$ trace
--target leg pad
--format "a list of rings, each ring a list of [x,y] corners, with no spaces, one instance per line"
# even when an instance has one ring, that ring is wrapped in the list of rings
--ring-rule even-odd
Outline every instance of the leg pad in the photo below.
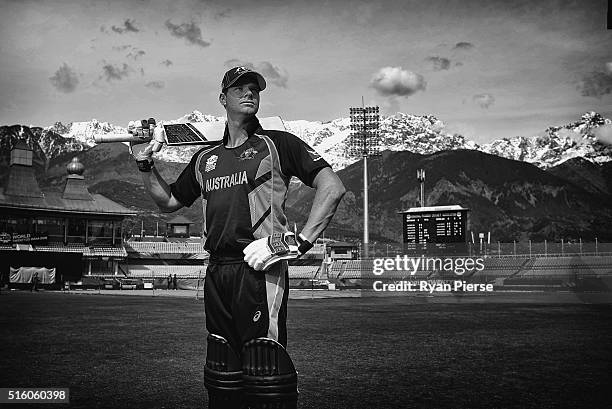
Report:
[[[231,347],[225,338],[214,334],[209,334],[207,340],[207,349],[206,364],[204,374],[204,382],[208,392],[210,409],[237,409],[244,408],[244,399],[241,361],[237,354]]]
[[[297,373],[291,359],[283,346],[274,340],[267,338],[257,338],[245,343],[242,353],[242,364],[245,395],[250,409],[292,409],[297,407],[298,390],[297,385]]]

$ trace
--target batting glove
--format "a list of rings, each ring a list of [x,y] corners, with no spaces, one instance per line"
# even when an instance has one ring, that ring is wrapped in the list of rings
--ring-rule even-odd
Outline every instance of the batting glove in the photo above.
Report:
[[[130,153],[138,163],[140,162],[147,161],[152,163],[152,158],[153,154],[160,151],[166,139],[164,129],[159,123],[158,125],[153,117],[147,120],[137,121],[130,121],[128,125],[128,132],[143,139],[142,141],[132,142],[131,141],[129,149]]]
[[[257,271],[265,271],[271,266],[279,261],[298,258],[312,248],[312,244],[301,235],[297,236],[290,231],[285,233],[275,233],[269,236],[253,241],[243,250],[245,262]]]

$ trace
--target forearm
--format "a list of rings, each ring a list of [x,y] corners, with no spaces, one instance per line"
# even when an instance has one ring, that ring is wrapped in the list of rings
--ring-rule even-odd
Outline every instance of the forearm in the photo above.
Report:
[[[145,188],[148,193],[162,212],[172,212],[183,206],[173,197],[170,187],[165,180],[164,180],[155,167],[154,166],[150,172],[141,172]]]
[[[155,168],[152,157],[155,152],[159,152],[163,145],[166,139],[162,125],[156,125],[151,135],[151,129],[147,126],[146,131],[153,138],[148,144],[140,143],[130,143],[130,153],[136,161],[139,169],[141,173],[145,188],[148,193],[162,212],[172,212],[177,210],[184,206],[173,195],[170,187]],[[128,130],[132,133],[140,135],[145,131],[133,121],[128,124]],[[155,123],[155,121],[150,119],[148,124]],[[147,124],[144,119],[140,124]]]
[[[341,200],[345,193],[345,188],[338,179],[338,183],[327,184],[317,189],[315,195],[308,220],[301,233],[312,244],[327,227],[331,221]]]

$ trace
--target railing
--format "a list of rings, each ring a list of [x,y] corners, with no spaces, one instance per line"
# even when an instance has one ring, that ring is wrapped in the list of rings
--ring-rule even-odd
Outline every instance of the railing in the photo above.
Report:
[[[435,254],[449,256],[458,255],[500,257],[512,257],[516,256],[525,257],[563,257],[587,255],[595,256],[604,255],[612,255],[612,243],[596,241],[545,241],[541,242],[527,241],[480,243],[455,243],[441,244],[431,243],[421,244],[399,243],[372,243],[368,244],[367,258],[392,257],[399,255],[423,255]],[[364,258],[366,254],[362,244],[358,242],[353,253],[353,258]]]

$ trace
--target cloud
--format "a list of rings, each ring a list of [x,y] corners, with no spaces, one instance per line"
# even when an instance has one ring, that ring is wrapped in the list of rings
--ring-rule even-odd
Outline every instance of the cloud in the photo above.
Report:
[[[170,32],[172,36],[179,38],[184,38],[188,43],[200,46],[201,47],[206,47],[210,45],[210,43],[203,40],[202,35],[201,29],[193,22],[189,23],[183,23],[179,25],[175,25],[169,20],[165,21],[165,25]]]
[[[481,108],[486,109],[487,109],[492,105],[494,104],[495,100],[494,96],[490,94],[486,93],[482,93],[484,94],[478,94],[473,96],[472,98],[474,102],[478,104]]]
[[[65,63],[55,72],[55,74],[51,77],[49,79],[52,85],[58,90],[65,93],[69,93],[74,92],[79,82],[78,76],[74,70]]]
[[[129,49],[130,50],[126,57],[131,59],[135,61],[147,54],[146,53],[145,51],[137,48],[132,45],[123,45],[119,46],[112,46],[113,51],[125,51]]]
[[[381,107],[381,110],[384,114],[389,115],[394,115],[397,113],[401,111],[401,107],[397,97],[393,96],[386,98],[382,101]],[[375,104],[370,104],[373,105],[377,105]]]
[[[370,84],[378,93],[384,96],[402,96],[407,97],[419,91],[424,91],[426,87],[426,81],[422,75],[405,70],[400,67],[383,67],[376,73],[372,77]]]
[[[470,50],[474,48],[475,47],[474,44],[467,42],[458,42],[453,48],[453,49],[466,50]]]
[[[606,72],[611,75],[612,75],[612,62],[609,62],[605,63]]]
[[[254,64],[243,60],[235,59],[231,59],[226,61],[225,61],[224,65],[229,69],[238,66],[243,66],[254,70],[255,68]]]
[[[250,62],[237,59],[231,59],[225,62],[226,67],[230,68],[238,66],[243,66],[256,71],[263,75],[267,83],[270,83],[283,88],[287,88],[288,74],[284,69],[278,67],[267,61],[263,61],[256,64]]]
[[[583,142],[581,134],[565,128],[561,128],[557,133],[558,136],[562,138],[569,138],[574,141],[578,144],[585,143]]]
[[[213,18],[216,20],[221,20],[227,18],[229,18],[231,15],[231,9],[227,8],[227,9],[221,11],[215,14]]]
[[[165,83],[162,81],[153,81],[146,83],[145,86],[150,89],[157,90],[162,89],[165,87]]]
[[[596,137],[599,142],[609,145],[612,145],[612,124],[605,124],[591,130],[592,134]]]
[[[605,124],[592,128],[590,132],[596,139],[599,142],[606,145],[612,146],[612,124]],[[581,134],[576,132],[565,129],[562,129],[557,132],[561,136],[569,137],[574,140],[578,144],[589,144],[588,139],[583,138]]]
[[[430,56],[426,58],[426,61],[431,62],[433,66],[434,71],[447,70],[450,68],[451,62],[448,58],[441,57],[435,56]]]
[[[173,62],[171,60],[167,59],[163,61],[162,60],[161,64],[167,67],[171,66],[172,64],[173,66]]]
[[[135,26],[135,22],[134,20],[126,19],[123,24],[123,26],[118,27],[114,25],[110,28],[115,32],[121,34],[127,32],[137,32],[141,31]]]
[[[577,87],[581,92],[582,97],[583,96],[600,98],[604,95],[612,93],[612,73],[597,71],[584,74]]]
[[[270,82],[280,87],[287,88],[288,75],[286,71],[280,68],[273,65],[267,61],[263,61],[257,65],[257,71],[263,75],[267,82]]]
[[[106,64],[102,67],[103,73],[100,77],[105,79],[108,82],[115,80],[119,81],[128,76],[132,70],[128,65],[124,63],[121,67],[115,66],[110,64]]]
[[[124,24],[126,31],[130,31],[135,32],[141,31],[139,29],[135,27],[134,23],[135,21],[128,19],[124,22]]]
[[[137,60],[145,55],[146,53],[145,51],[134,48],[127,55],[126,57],[133,59],[133,60]]]

